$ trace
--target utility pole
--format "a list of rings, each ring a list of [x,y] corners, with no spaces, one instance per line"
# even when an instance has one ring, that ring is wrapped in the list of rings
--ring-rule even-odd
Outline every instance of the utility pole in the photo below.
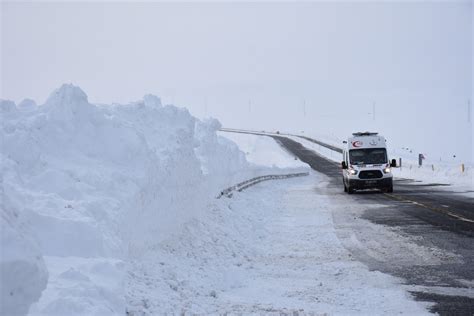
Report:
[[[306,102],[304,98],[303,101],[303,116],[306,117]]]
[[[467,109],[468,113],[467,111],[468,119],[468,123],[471,123],[472,110],[471,105],[471,100],[468,100],[468,105]]]
[[[373,112],[372,110],[373,117],[373,121],[375,121],[376,117],[375,106],[376,108],[376,103],[374,100],[373,105]]]

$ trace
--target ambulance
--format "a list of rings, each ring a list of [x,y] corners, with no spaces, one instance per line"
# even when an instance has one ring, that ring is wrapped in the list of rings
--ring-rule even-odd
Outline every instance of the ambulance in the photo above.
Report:
[[[342,167],[344,191],[350,194],[357,190],[378,189],[384,192],[389,193],[393,192],[393,181],[392,168],[396,167],[396,161],[394,158],[390,163],[388,159],[386,141],[384,137],[372,132],[360,132],[352,134],[344,143]]]

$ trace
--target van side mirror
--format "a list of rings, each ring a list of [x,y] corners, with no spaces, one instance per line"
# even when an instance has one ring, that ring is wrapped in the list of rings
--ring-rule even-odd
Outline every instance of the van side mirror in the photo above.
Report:
[[[394,168],[397,167],[396,159],[392,159],[391,162],[390,166]]]
[[[346,162],[344,161],[343,160],[341,164],[342,168],[343,169],[347,169],[348,168]]]

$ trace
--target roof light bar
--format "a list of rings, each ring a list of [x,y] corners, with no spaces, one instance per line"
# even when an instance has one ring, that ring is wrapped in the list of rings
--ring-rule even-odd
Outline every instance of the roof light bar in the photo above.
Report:
[[[366,131],[368,132],[358,132],[351,134],[354,136],[374,136],[379,134],[376,132],[370,132]]]

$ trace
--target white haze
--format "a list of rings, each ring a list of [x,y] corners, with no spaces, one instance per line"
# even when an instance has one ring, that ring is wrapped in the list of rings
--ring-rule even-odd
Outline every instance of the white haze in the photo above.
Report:
[[[469,161],[474,156],[472,114],[468,117],[468,102],[473,99],[473,7],[470,1],[449,2],[267,3],[29,3],[2,2],[1,7],[1,97],[18,102],[27,97],[43,103],[50,91],[65,82],[72,82],[87,91],[91,101],[99,103],[122,102],[138,99],[147,92],[161,95],[164,102],[188,107],[198,117],[213,116],[229,127],[263,129],[326,134],[342,137],[355,130],[378,130],[387,136],[394,147],[410,147],[431,157]],[[374,120],[373,103],[376,111]]]

